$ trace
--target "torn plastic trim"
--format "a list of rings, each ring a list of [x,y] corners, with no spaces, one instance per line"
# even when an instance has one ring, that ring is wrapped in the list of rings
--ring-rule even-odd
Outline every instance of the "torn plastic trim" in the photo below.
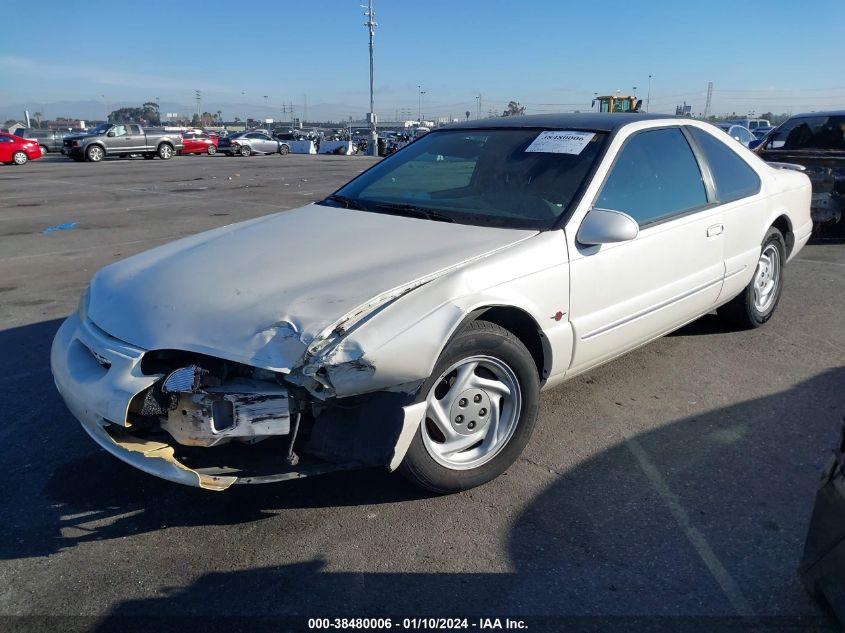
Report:
[[[388,470],[392,472],[396,470],[402,462],[406,454],[415,435],[419,429],[425,417],[427,406],[427,401],[419,402],[403,407],[403,418],[401,430],[394,446],[394,450],[388,465]]]
[[[115,457],[144,472],[180,484],[217,491],[225,490],[237,481],[237,477],[208,475],[197,472],[180,463],[175,459],[173,446],[159,442],[145,441],[131,436],[120,427],[103,420],[93,422],[80,418],[81,425],[91,438],[102,448]]]

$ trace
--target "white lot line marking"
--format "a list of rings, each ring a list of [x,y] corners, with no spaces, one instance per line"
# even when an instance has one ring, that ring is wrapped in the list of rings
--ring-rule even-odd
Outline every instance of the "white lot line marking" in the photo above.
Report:
[[[704,536],[693,524],[689,516],[637,439],[623,435],[627,446],[638,462],[642,470],[678,524],[693,547],[732,605],[737,614],[744,617],[755,617],[753,609],[744,596],[737,584],[720,561]]]
[[[836,266],[845,267],[845,263],[841,262],[836,262],[804,258],[799,257],[792,261],[799,263],[803,262],[819,264]]]
[[[77,218],[83,218],[89,215],[99,215],[105,213],[132,212],[171,205],[173,205],[173,201],[161,202],[143,205],[116,208],[98,209],[86,209],[81,212],[73,215]],[[4,217],[0,217],[0,221],[25,220],[39,219],[56,217],[55,213],[37,215],[31,214],[18,216]],[[209,202],[215,203],[219,203],[223,201],[214,199]]]
[[[43,367],[36,370],[10,375],[4,376],[0,376],[0,383],[5,382],[9,382],[31,377],[39,375],[51,371],[49,367]]]
[[[215,201],[214,198],[209,199],[208,196],[196,195],[151,189],[145,189],[122,187],[109,187],[78,182],[47,179],[39,181],[56,184],[72,185],[109,192],[121,192],[119,191],[158,195],[164,195],[179,198],[187,198],[210,201]],[[277,204],[238,200],[236,201],[227,202],[232,205],[244,205],[270,208],[278,210],[282,210]]]
[[[87,247],[85,248],[72,249],[61,251],[54,251],[45,253],[21,255],[3,258],[0,258],[0,262],[5,262],[31,258],[68,255],[79,253],[89,252],[91,248]],[[101,250],[115,247],[153,242],[172,241],[191,234],[184,235],[166,236],[163,237],[104,244],[97,246]]]

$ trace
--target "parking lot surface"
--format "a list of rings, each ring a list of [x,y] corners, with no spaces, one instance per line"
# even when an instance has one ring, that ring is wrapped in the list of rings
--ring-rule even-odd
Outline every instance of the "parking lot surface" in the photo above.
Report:
[[[786,286],[777,314],[767,326],[751,332],[732,331],[713,315],[543,395],[537,429],[524,454],[505,475],[478,490],[432,498],[379,468],[212,494],[149,477],[100,451],[62,405],[49,372],[49,346],[61,319],[75,308],[80,292],[93,273],[105,264],[185,235],[315,201],[373,163],[368,157],[288,156],[238,158],[195,156],[164,161],[122,160],[78,164],[56,157],[0,171],[0,454],[6,479],[0,497],[0,614],[161,615],[468,615],[709,616],[776,617],[788,622],[832,623],[802,589],[797,571],[817,483],[845,411],[845,245],[810,245],[786,268]]]

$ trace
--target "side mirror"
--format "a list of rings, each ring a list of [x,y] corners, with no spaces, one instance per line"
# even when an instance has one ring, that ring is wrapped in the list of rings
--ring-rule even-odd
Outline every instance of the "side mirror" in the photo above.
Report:
[[[107,134],[108,137],[114,137],[115,135],[115,134],[114,130],[110,130]]]
[[[757,139],[750,141],[749,146],[748,144],[749,149],[754,149],[761,145],[764,139]]]
[[[636,221],[630,216],[621,212],[607,209],[593,208],[587,214],[581,224],[576,236],[578,242],[585,245],[596,245],[621,242],[633,240],[638,234],[639,227]]]

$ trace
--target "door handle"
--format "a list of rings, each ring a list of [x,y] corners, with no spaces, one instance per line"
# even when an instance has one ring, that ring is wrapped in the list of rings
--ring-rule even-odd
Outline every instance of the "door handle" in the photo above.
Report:
[[[721,235],[724,229],[723,224],[715,224],[707,227],[707,237],[711,237]]]

